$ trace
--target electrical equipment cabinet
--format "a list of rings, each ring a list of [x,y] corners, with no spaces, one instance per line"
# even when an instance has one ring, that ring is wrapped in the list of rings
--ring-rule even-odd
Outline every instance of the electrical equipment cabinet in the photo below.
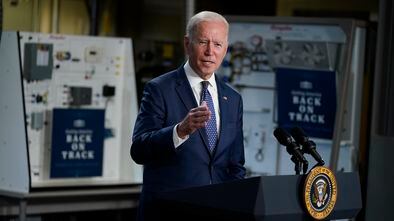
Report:
[[[1,67],[1,98],[2,102],[1,113],[2,124],[1,128],[0,181],[1,192],[25,194],[36,188],[99,186],[137,184],[142,183],[142,168],[134,163],[129,156],[132,130],[138,109],[131,39],[121,38],[97,37],[62,35],[22,32],[3,32],[0,57]]]
[[[244,137],[246,164],[248,176],[294,174],[294,167],[285,149],[279,145],[273,135],[274,129],[279,126],[284,127],[290,125],[308,127],[306,131],[317,144],[317,149],[323,157],[327,164],[331,163],[333,156],[336,161],[331,166],[346,171],[353,171],[356,166],[358,151],[363,69],[366,32],[365,25],[361,22],[348,19],[298,18],[227,16],[230,26],[228,52],[218,73],[242,94],[244,102]],[[306,78],[296,83],[291,89],[285,87],[296,82],[295,77],[305,75],[311,76],[313,80]],[[307,158],[313,167],[314,159],[308,155]],[[287,106],[277,101],[289,100]],[[323,135],[314,132],[321,130],[327,132]],[[291,92],[286,96],[282,96],[284,90]],[[311,96],[299,95],[307,91]],[[291,118],[283,123],[283,112],[285,118]],[[331,75],[324,79],[323,75]],[[329,94],[322,97],[322,93]]]

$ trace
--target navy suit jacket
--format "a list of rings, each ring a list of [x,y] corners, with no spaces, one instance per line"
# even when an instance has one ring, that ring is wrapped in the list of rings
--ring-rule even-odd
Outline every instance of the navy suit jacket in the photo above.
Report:
[[[244,152],[242,123],[243,107],[241,95],[223,82],[216,78],[220,111],[220,131],[217,145],[211,154],[208,148],[208,139],[204,128],[198,130],[191,134],[186,141],[175,149],[173,141],[173,130],[175,125],[184,119],[190,109],[198,106],[183,67],[160,76],[148,82],[145,86],[138,116],[135,125],[133,135],[133,142],[130,150],[131,156],[136,163],[144,165],[143,180],[143,186],[141,202],[148,199],[150,194],[165,191],[169,191],[184,188],[218,183],[243,178],[245,174],[244,161]]]

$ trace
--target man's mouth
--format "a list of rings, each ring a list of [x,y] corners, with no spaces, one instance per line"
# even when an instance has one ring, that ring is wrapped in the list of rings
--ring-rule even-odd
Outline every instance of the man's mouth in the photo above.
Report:
[[[215,62],[214,61],[206,60],[201,61],[206,64],[215,64]]]

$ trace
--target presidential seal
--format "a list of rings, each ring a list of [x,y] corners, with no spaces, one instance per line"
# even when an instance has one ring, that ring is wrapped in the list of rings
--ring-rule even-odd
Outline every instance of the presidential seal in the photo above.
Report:
[[[328,168],[321,166],[319,166],[312,169],[307,176],[305,181],[304,190],[304,201],[306,208],[308,212],[314,219],[321,220],[327,217],[332,211],[335,205],[337,197],[337,185],[336,181],[335,176],[332,171]]]

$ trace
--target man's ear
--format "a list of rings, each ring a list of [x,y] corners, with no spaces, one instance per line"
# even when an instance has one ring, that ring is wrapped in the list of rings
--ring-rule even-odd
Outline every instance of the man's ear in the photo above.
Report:
[[[185,35],[184,38],[184,49],[186,54],[188,54],[188,47],[191,42],[190,43],[190,38],[189,37]]]
[[[184,45],[186,48],[187,44],[188,46],[190,42],[190,38],[189,37],[185,35],[184,38]]]

